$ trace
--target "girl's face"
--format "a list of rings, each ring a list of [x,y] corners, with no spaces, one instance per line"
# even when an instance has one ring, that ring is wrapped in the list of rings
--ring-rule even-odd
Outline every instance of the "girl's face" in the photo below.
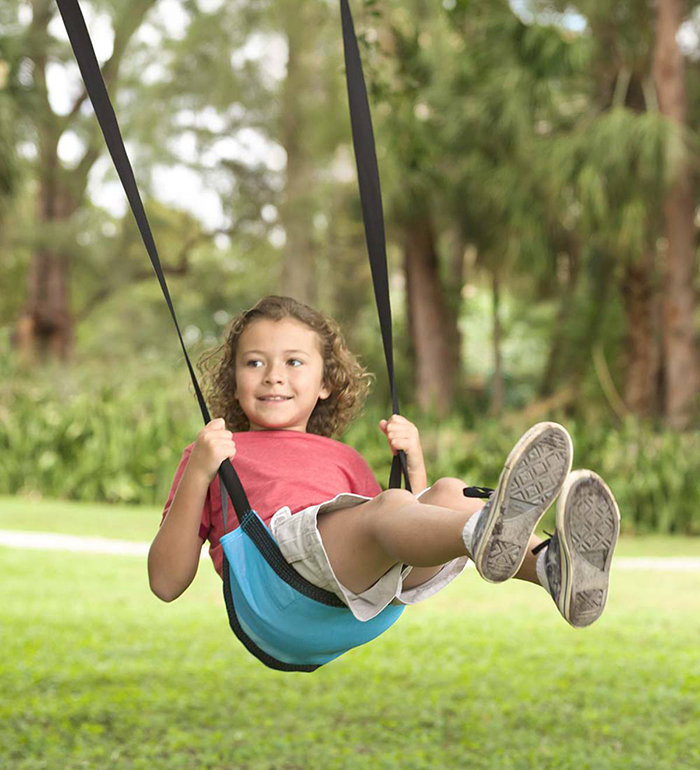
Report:
[[[292,430],[305,432],[308,420],[319,399],[326,399],[332,391],[323,384],[324,363],[319,347],[319,339],[316,332],[294,319],[286,318],[279,321],[261,319],[248,326],[239,338],[236,359],[236,397],[250,422],[250,430]],[[270,396],[284,396],[281,400],[270,400]]]

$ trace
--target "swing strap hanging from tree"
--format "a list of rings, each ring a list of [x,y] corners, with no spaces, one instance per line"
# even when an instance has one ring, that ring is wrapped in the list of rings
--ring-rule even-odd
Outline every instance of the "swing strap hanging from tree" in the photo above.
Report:
[[[350,10],[347,0],[340,0],[351,121],[366,238],[392,397],[393,413],[400,414],[394,372],[392,328],[387,269],[383,211],[375,145],[362,67]],[[205,424],[210,422],[211,418],[192,366],[182,337],[156,247],[121,134],[117,119],[107,91],[78,0],[56,0],[72,47],[107,146],[122,184],[175,325]],[[239,520],[250,507],[239,479],[230,462],[226,460],[219,471],[230,494]],[[401,450],[393,459],[389,482],[389,488],[399,487],[401,472],[410,491],[405,453]]]
[[[373,639],[396,621],[404,608],[390,605],[371,621],[358,622],[340,598],[306,581],[285,560],[274,538],[250,504],[235,469],[227,458],[219,469],[225,530],[229,496],[240,526],[222,537],[224,595],[231,628],[248,650],[269,667],[286,671],[312,671],[351,648]],[[366,239],[392,397],[393,414],[399,414],[393,362],[393,346],[382,201],[374,137],[362,66],[348,0],[340,0],[346,74],[352,131]],[[183,341],[157,250],[115,115],[78,1],[56,0],[93,107],[174,322],[205,424],[212,421]],[[392,463],[388,487],[399,488],[402,472],[407,490],[411,490],[405,453],[399,450]],[[487,497],[490,490],[474,487],[465,489],[465,496]]]

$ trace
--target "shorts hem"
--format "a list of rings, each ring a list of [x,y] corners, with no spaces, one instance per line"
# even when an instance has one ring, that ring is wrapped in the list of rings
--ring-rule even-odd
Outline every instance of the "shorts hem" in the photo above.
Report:
[[[270,528],[285,558],[296,571],[311,583],[338,596],[349,608],[356,619],[365,622],[377,616],[390,604],[408,605],[418,603],[437,593],[459,575],[465,568],[469,560],[467,556],[457,558],[445,564],[439,572],[420,585],[404,590],[403,581],[410,573],[414,567],[398,563],[394,565],[374,584],[359,594],[353,592],[341,583],[333,571],[319,532],[317,522],[320,513],[356,506],[373,498],[353,493],[340,493],[330,500],[310,506],[292,515],[288,506],[279,509],[270,520]],[[431,488],[427,487],[416,495],[417,499]]]

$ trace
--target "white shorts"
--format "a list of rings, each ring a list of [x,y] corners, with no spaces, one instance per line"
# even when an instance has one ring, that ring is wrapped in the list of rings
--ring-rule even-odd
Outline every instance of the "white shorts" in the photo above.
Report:
[[[333,593],[346,603],[356,618],[361,621],[366,621],[376,616],[389,604],[415,604],[435,594],[462,573],[469,560],[466,555],[446,563],[438,573],[424,583],[408,589],[403,589],[403,581],[414,568],[398,563],[392,567],[371,587],[359,594],[353,592],[339,582],[332,569],[317,526],[318,515],[325,512],[356,506],[374,498],[350,493],[341,493],[332,499],[306,508],[292,515],[290,509],[285,506],[276,512],[270,522],[270,528],[285,558],[299,574],[314,585]],[[417,499],[430,487],[416,495]]]

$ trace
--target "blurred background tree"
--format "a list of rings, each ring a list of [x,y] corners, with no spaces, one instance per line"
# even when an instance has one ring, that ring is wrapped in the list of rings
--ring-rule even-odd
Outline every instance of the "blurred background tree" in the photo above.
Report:
[[[671,459],[678,431],[697,439],[697,124],[700,109],[697,5],[684,2],[508,0],[367,0],[352,4],[369,86],[386,217],[400,401],[423,427],[428,458],[450,476],[466,472],[459,442],[509,432],[534,419],[561,419],[581,428],[580,441],[595,459],[618,473],[644,443]],[[267,293],[290,294],[335,316],[364,363],[380,375],[368,408],[384,415],[389,397],[366,251],[352,151],[337,3],[326,0],[223,2],[216,0],[87,0],[82,3],[141,189],[186,339],[194,358],[223,340],[231,316]],[[6,417],[57,422],[50,400],[62,405],[55,431],[84,436],[67,404],[89,383],[127,389],[150,402],[145,414],[122,393],[123,419],[167,419],[152,430],[163,442],[190,435],[198,416],[166,306],[120,192],[53,0],[8,0],[0,11],[0,316]],[[109,499],[157,499],[170,449],[152,466],[124,472],[121,483],[92,490]],[[691,465],[677,464],[652,490],[629,493],[645,522],[644,499],[673,508],[693,487]],[[6,491],[25,489],[30,452],[6,423],[2,448],[19,457]],[[381,437],[357,424],[347,436],[383,465]],[[57,470],[53,494],[76,494]],[[609,454],[595,454],[593,438],[610,435]],[[64,457],[47,449],[46,467],[61,467]],[[192,421],[173,423],[185,408]]]

